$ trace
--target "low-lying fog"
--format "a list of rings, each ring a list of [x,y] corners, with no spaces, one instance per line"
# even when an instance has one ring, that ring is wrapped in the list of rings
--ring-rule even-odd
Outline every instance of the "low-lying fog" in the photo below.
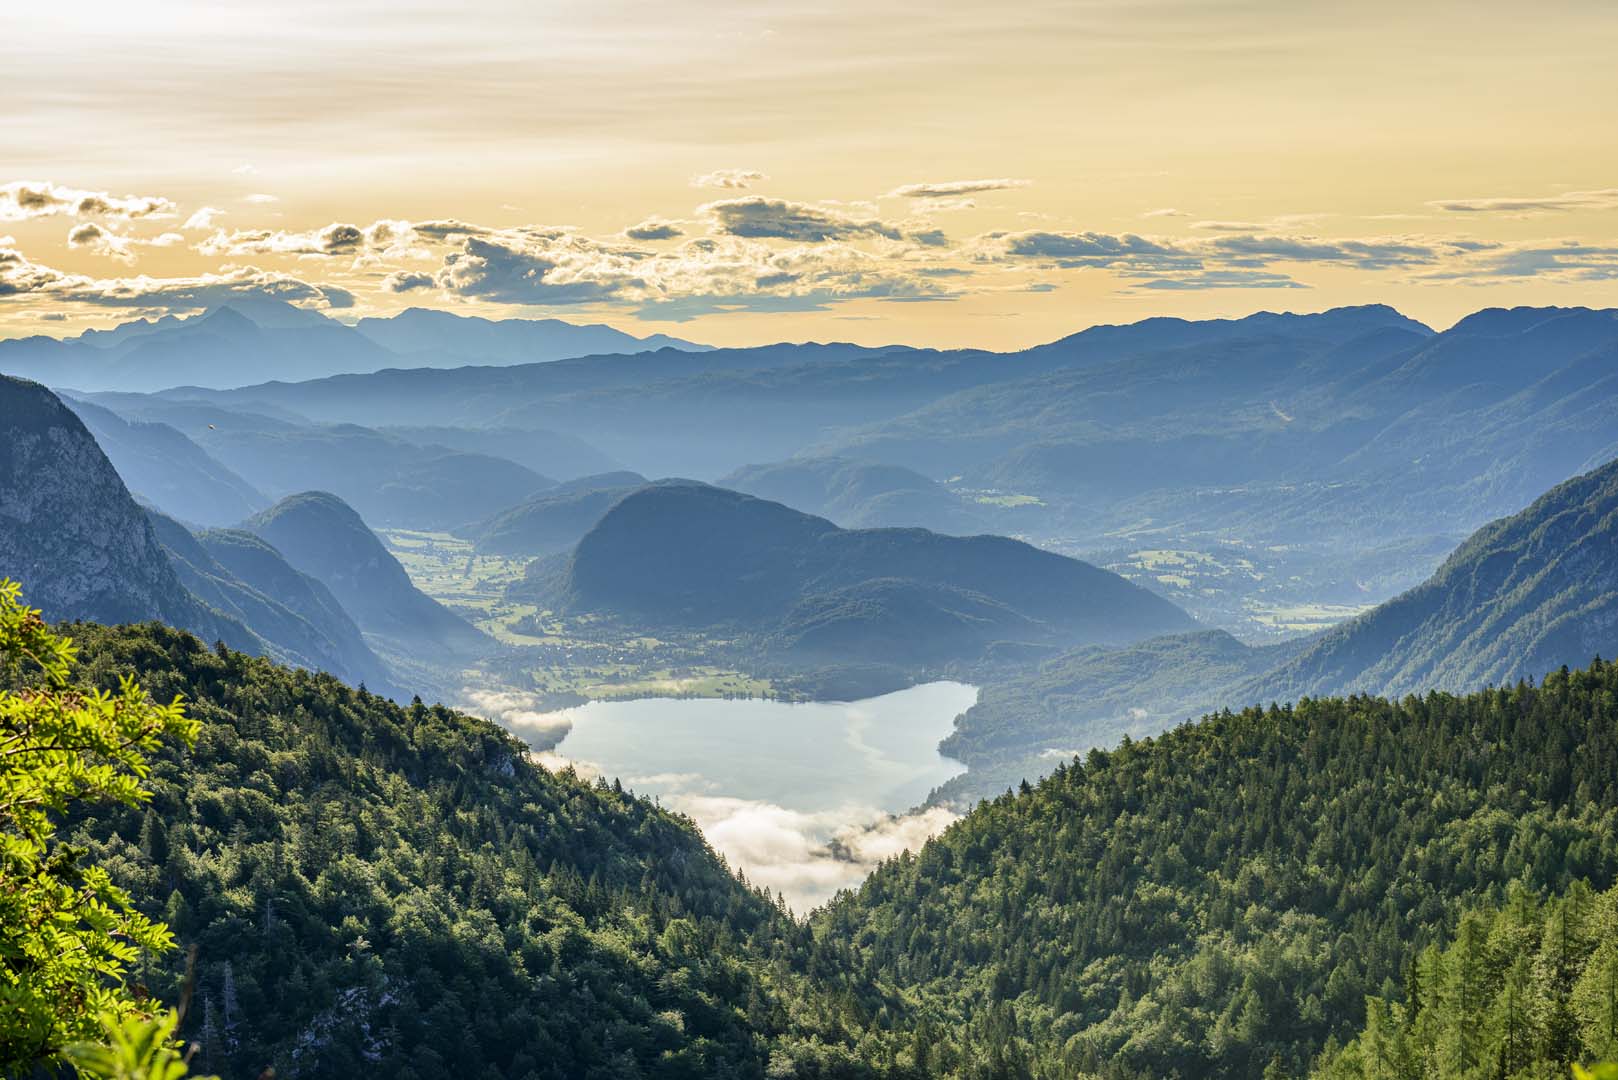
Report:
[[[539,759],[552,768],[570,762],[582,772],[620,778],[626,787],[694,818],[714,847],[755,884],[780,892],[799,913],[860,882],[879,861],[918,846],[957,817],[941,807],[910,814],[932,789],[964,768],[938,753],[936,744],[952,730],[953,719],[976,701],[977,689],[961,683],[936,682],[857,702],[788,704],[764,700],[654,699],[596,702],[557,712],[536,712],[522,693],[471,694],[477,710],[541,745],[561,740]]]

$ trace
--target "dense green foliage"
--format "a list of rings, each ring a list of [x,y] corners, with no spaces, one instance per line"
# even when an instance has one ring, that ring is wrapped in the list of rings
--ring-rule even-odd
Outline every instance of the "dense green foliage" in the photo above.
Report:
[[[160,706],[130,678],[119,679],[116,689],[83,693],[69,686],[68,676],[77,651],[71,641],[51,633],[35,611],[19,602],[17,584],[0,579],[0,670],[9,689],[0,688],[0,1076],[58,1064],[71,1046],[100,1039],[104,1024],[141,1031],[149,1009],[124,982],[124,975],[144,952],[165,950],[173,945],[167,928],[143,915],[103,867],[82,862],[84,852],[57,839],[57,819],[75,805],[102,800],[137,809],[147,797],[147,755],[168,738],[191,744],[199,728],[176,701]]]
[[[1359,697],[1216,715],[1156,738],[1089,755],[1034,787],[983,805],[917,854],[892,862],[816,917],[816,932],[864,980],[919,998],[922,1014],[943,1027],[961,1025],[983,1060],[1030,1064],[1041,1075],[1232,1077],[1302,1074],[1329,1038],[1346,1039],[1361,1028],[1367,994],[1394,995],[1413,950],[1449,930],[1459,905],[1500,898],[1511,881],[1533,890],[1559,890],[1582,878],[1604,887],[1618,879],[1618,669],[1598,662],[1589,671],[1552,674],[1543,685],[1389,701]]]
[[[1351,1043],[1329,1057],[1315,1073],[1322,1080],[1410,1080],[1439,1075],[1457,1080],[1541,1079],[1568,1077],[1570,1063],[1618,1058],[1618,888],[1600,895],[1578,881],[1565,894],[1543,903],[1520,885],[1509,888],[1503,907],[1467,911],[1446,948],[1432,943],[1411,964],[1398,1001],[1374,996],[1366,1002],[1366,1027]]]
[[[691,824],[617,788],[530,766],[522,745],[490,724],[417,703],[403,708],[332,679],[205,647],[189,636],[152,625],[122,629],[80,628],[86,672],[97,685],[134,673],[159,696],[183,692],[203,731],[193,751],[156,760],[150,807],[101,810],[78,819],[73,837],[198,953],[195,999],[182,1034],[201,1043],[198,1065],[228,1076],[255,1075],[268,1064],[282,1077],[485,1076],[577,1078],[762,1076],[770,1060],[845,1061],[852,1076],[860,1014],[852,998],[797,990],[809,965],[809,933],[772,902],[734,879]],[[141,978],[166,1000],[180,993],[179,967],[150,966]]]
[[[203,731],[194,751],[157,760],[150,808],[101,810],[76,819],[72,838],[198,952],[196,998],[183,1034],[201,1044],[198,1066],[232,1075],[343,1076],[675,1077],[1104,1078],[1302,1076],[1365,1028],[1367,998],[1400,1002],[1413,956],[1452,932],[1464,906],[1618,882],[1618,671],[1608,665],[1463,697],[1326,700],[1218,716],[1066,766],[1042,783],[983,805],[920,852],[893,861],[803,925],[729,874],[690,823],[608,785],[533,768],[515,739],[440,707],[398,706],[329,678],[202,646],[192,637],[148,625],[117,630],[82,627],[87,675],[98,686],[135,674],[159,696],[184,693]],[[141,979],[170,1001],[180,993],[179,969],[149,964]]]

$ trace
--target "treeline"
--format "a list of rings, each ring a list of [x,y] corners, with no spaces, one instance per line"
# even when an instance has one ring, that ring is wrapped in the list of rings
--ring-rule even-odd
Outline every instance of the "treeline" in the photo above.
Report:
[[[1521,886],[1510,887],[1504,906],[1467,911],[1446,948],[1432,943],[1412,961],[1399,998],[1373,997],[1367,1001],[1365,1029],[1346,1046],[1328,1054],[1315,1075],[1321,1080],[1413,1080],[1434,1075],[1466,1080],[1533,1080],[1568,1077],[1571,1063],[1618,1059],[1618,888],[1600,894],[1578,881],[1565,894],[1545,902]]]
[[[1323,1049],[1352,1039],[1364,1027],[1366,997],[1399,998],[1412,954],[1454,931],[1458,912],[1470,905],[1505,902],[1509,887],[1549,895],[1584,879],[1603,889],[1618,880],[1618,670],[1598,661],[1585,671],[1554,673],[1541,684],[1389,701],[1360,697],[1219,714],[1152,739],[1092,753],[1041,782],[985,803],[921,851],[884,865],[856,893],[842,896],[814,918],[817,941],[861,980],[917,1001],[917,1013],[962,1043],[935,1045],[934,1060],[994,1062],[995,1075],[1135,1077],[1294,1077],[1306,1075]]]
[[[162,627],[76,627],[83,685],[107,687],[132,674],[161,702],[182,694],[201,729],[193,749],[157,755],[147,807],[99,806],[68,821],[62,832],[197,953],[191,1006],[180,1034],[200,1045],[195,1069],[228,1077],[462,1076],[527,1078],[1068,1078],[1353,1076],[1377,1076],[1394,1048],[1419,1071],[1467,1032],[1469,1068],[1498,1067],[1501,992],[1524,987],[1506,1077],[1607,1052],[1589,1036],[1590,994],[1611,958],[1613,896],[1590,893],[1618,884],[1618,671],[1606,664],[1468,696],[1333,700],[1223,714],[1062,767],[1051,778],[985,804],[917,853],[894,860],[804,923],[733,875],[689,822],[607,784],[533,767],[518,742],[492,725],[418,702],[402,707],[331,679],[216,648]],[[185,949],[139,963],[137,980],[163,1002],[181,999]],[[1487,948],[1459,999],[1448,940],[1485,941]]]
[[[202,729],[193,750],[156,756],[147,807],[98,806],[63,831],[170,928],[182,949],[140,966],[137,980],[165,1002],[182,998],[186,946],[197,947],[192,1002],[180,1035],[200,1045],[194,1068],[228,1077],[257,1076],[269,1065],[281,1077],[481,1077],[594,1078],[763,1076],[774,1051],[859,1077],[856,1014],[803,988],[810,935],[781,905],[737,880],[689,822],[610,785],[533,767],[519,742],[487,723],[417,702],[403,707],[332,679],[200,644],[194,637],[152,625],[114,629],[76,625],[83,682],[103,687],[133,673],[159,701],[181,695]]]

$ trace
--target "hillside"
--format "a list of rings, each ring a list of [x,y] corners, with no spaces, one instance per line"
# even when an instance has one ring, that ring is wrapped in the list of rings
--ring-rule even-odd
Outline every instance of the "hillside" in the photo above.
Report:
[[[212,609],[251,627],[262,643],[259,651],[277,661],[335,675],[353,685],[364,683],[383,693],[398,694],[386,665],[366,646],[358,627],[321,583],[293,569],[273,547],[251,534],[228,530],[210,530],[194,536],[184,525],[158,512],[148,511],[156,534],[184,586]]]
[[[406,708],[315,675],[204,647],[193,638],[156,626],[112,630],[78,625],[84,683],[105,687],[132,673],[161,701],[181,694],[204,730],[195,750],[157,760],[149,808],[100,807],[67,830],[187,946],[197,946],[195,996],[182,1035],[200,1044],[195,1066],[229,1077],[267,1074],[311,1080],[381,1074],[415,1077],[468,1074],[517,1078],[762,1076],[774,1053],[845,1065],[852,1060],[854,1006],[831,998],[799,1000],[809,936],[770,901],[735,880],[689,822],[611,786],[530,765],[522,744],[488,723],[416,702]],[[179,999],[185,967],[184,948],[145,969],[144,982],[166,1002]]]
[[[1618,669],[1605,664],[1527,685],[1458,697],[1322,699],[1301,706],[1216,714],[1153,739],[1090,753],[1038,784],[982,805],[915,855],[897,858],[813,917],[817,939],[847,948],[847,964],[877,985],[911,998],[937,1031],[963,1032],[1005,1076],[1210,1077],[1301,1076],[1330,1038],[1341,1045],[1365,1024],[1365,995],[1396,993],[1415,951],[1452,930],[1460,910],[1517,884],[1531,892],[1560,891],[1581,878],[1603,889],[1618,881]]]
[[[364,632],[415,658],[433,658],[474,653],[488,646],[488,639],[471,625],[415,588],[401,565],[351,508],[329,492],[307,492],[287,498],[243,523],[243,529],[268,541],[291,565],[325,585]]]
[[[731,877],[690,824],[608,783],[535,768],[511,736],[440,707],[400,706],[329,679],[212,648],[164,627],[79,627],[85,683],[105,687],[132,673],[161,701],[182,693],[205,727],[195,750],[159,757],[149,809],[104,808],[70,822],[71,837],[197,950],[196,1007],[184,1034],[201,1043],[199,1064],[227,1075],[344,1076],[381,1069],[419,1076],[474,1067],[488,1076],[767,1076],[992,1078],[1303,1075],[1329,1039],[1342,1046],[1366,1024],[1366,996],[1396,997],[1420,948],[1453,933],[1461,910],[1512,888],[1526,895],[1618,882],[1618,669],[1606,664],[1509,690],[1392,703],[1366,698],[1212,716],[1164,736],[1089,755],[1036,786],[982,805],[915,854],[898,856],[801,926]],[[175,957],[146,969],[146,984],[168,1001],[178,995],[185,960]]]
[[[988,515],[927,476],[906,468],[840,458],[803,458],[770,464],[745,466],[720,479],[717,485],[789,506],[832,521],[845,528],[911,526],[957,535],[994,531],[987,527]]]
[[[1543,898],[1519,886],[1508,887],[1503,903],[1468,910],[1460,916],[1448,942],[1429,944],[1411,963],[1405,985],[1398,994],[1369,998],[1365,1028],[1350,1043],[1327,1055],[1311,1074],[1321,1080],[1372,1080],[1388,1076],[1440,1075],[1461,1078],[1506,1076],[1563,1076],[1574,1062],[1618,1061],[1618,888],[1599,893],[1578,880],[1562,894]]]
[[[213,454],[274,497],[307,490],[330,490],[355,508],[366,520],[379,526],[436,530],[478,519],[554,485],[555,481],[515,462],[485,454],[417,444],[356,425],[239,425],[228,420],[198,432],[197,439]]]
[[[564,481],[619,470],[620,464],[578,436],[556,431],[512,428],[467,427],[461,428],[436,425],[381,428],[381,432],[423,446],[441,446],[451,449],[501,458],[520,464],[542,475]]]
[[[1331,631],[1299,657],[1258,681],[1243,699],[1266,700],[1358,691],[1398,695],[1435,688],[1452,690],[1510,682],[1599,654],[1612,655],[1618,638],[1618,461],[1554,487],[1522,512],[1485,526],[1458,548],[1433,577],[1416,588]]]
[[[548,490],[479,522],[463,525],[452,530],[457,535],[474,540],[480,552],[512,556],[541,556],[566,551],[575,546],[616,502],[645,483],[646,479],[637,473],[621,471],[581,477]]]
[[[91,619],[111,623],[157,620],[195,632],[210,642],[220,638],[238,647],[257,648],[260,644],[247,628],[206,607],[184,587],[159,542],[145,511],[138,506],[82,421],[54,395],[36,383],[0,376],[0,566],[5,574],[30,582],[30,600],[51,619]]]
[[[978,703],[960,717],[944,749],[972,769],[937,793],[939,798],[957,800],[988,794],[1048,770],[1054,753],[1109,746],[1125,735],[1146,736],[1208,709],[1357,692],[1391,696],[1507,684],[1614,652],[1618,630],[1618,462],[1557,486],[1520,513],[1485,526],[1453,552],[1434,576],[1416,588],[1320,634],[1262,647],[1248,646],[1222,632],[1156,638],[1124,649],[1083,648],[1031,668],[988,671]]]
[[[1168,602],[1106,571],[1002,537],[946,537],[919,529],[844,530],[826,521],[765,500],[690,481],[666,481],[641,488],[620,500],[578,544],[565,571],[557,600],[573,610],[610,613],[654,627],[730,627],[757,633],[802,634],[812,622],[819,651],[853,657],[881,638],[927,637],[929,619],[950,605],[954,655],[975,653],[999,637],[1070,643],[1133,640],[1189,627],[1191,620]]]
[[[956,720],[955,729],[940,746],[941,752],[968,765],[970,771],[945,785],[933,797],[943,801],[969,803],[1050,771],[1056,764],[1095,747],[1110,748],[1123,739],[1153,736],[1188,718],[1221,706],[1235,707],[1247,702],[1235,687],[1271,670],[1309,645],[1305,639],[1259,647],[1244,644],[1221,629],[1155,637],[1128,646],[1084,646],[1045,660],[1033,667],[992,672],[983,682],[977,702]]]
[[[200,525],[225,525],[263,509],[269,502],[253,485],[215,459],[183,433],[164,423],[128,421],[113,411],[90,402],[64,398],[64,402],[83,421],[132,493],[168,514]]]

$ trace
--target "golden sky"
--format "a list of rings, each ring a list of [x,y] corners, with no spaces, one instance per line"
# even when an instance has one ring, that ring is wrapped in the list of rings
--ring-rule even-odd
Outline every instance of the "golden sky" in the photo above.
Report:
[[[724,344],[813,339],[1012,348],[1052,339],[1088,325],[1168,314],[1196,317],[1384,302],[1440,327],[1484,305],[1618,303],[1618,4],[1608,0],[1317,3],[1312,0],[1086,0],[1018,2],[627,3],[202,0],[94,3],[0,6],[0,66],[8,99],[0,132],[0,336],[70,333],[154,313],[194,311],[243,292],[277,295],[347,318],[423,305],[494,317],[548,315]]]

